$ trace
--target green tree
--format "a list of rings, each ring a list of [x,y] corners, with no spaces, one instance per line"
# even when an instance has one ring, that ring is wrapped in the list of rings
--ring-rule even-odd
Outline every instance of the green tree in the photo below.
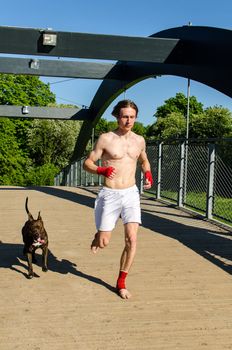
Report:
[[[54,183],[54,179],[55,175],[59,172],[59,168],[54,165],[55,164],[48,163],[41,166],[37,166],[31,167],[29,168],[27,173],[26,174],[26,182],[27,186],[31,186],[38,185],[36,186],[43,185],[47,186],[55,184]]]
[[[135,133],[144,137],[146,134],[146,127],[140,122],[135,122],[133,129],[133,133],[134,131]]]
[[[190,137],[203,138],[217,138],[228,137],[232,135],[232,115],[230,111],[226,108],[219,106],[213,106],[215,107],[210,107],[206,109],[203,113],[197,114],[192,115],[190,121]]]
[[[102,118],[101,118],[95,128],[95,139],[97,139],[100,135],[100,134],[115,130],[118,126],[118,124],[116,120],[114,121],[107,121],[106,119]],[[146,129],[142,123],[140,122],[135,122],[133,129],[134,132],[140,135],[144,136],[146,133]]]
[[[50,103],[55,102],[55,95],[50,91],[49,84],[44,84],[38,77],[34,76],[21,75],[7,74],[0,74],[0,105],[15,105],[22,106],[26,105],[33,106],[45,106]],[[26,134],[27,130],[31,123],[31,120],[22,118],[12,119],[12,121],[15,125],[15,134],[19,144],[21,150],[22,150],[27,154]]]
[[[41,166],[47,164],[52,164],[58,168],[62,168],[68,164],[74,148],[77,136],[80,130],[81,123],[77,121],[43,120],[33,120],[31,127],[28,131],[28,145],[30,149],[30,155],[33,161],[36,166]]]
[[[31,163],[29,158],[25,156],[24,152],[20,148],[20,146],[17,140],[15,124],[11,120],[3,117],[0,121],[0,185],[25,185],[24,176]]]
[[[108,123],[106,119],[102,118],[98,121],[98,122],[96,126],[95,125],[94,136],[95,134],[95,139],[96,139],[103,133],[105,133],[109,131],[108,128]]]
[[[109,121],[108,124],[108,131],[112,131],[116,129],[117,129],[118,125],[117,121],[116,120],[114,121]]]
[[[179,113],[186,117],[187,111],[187,97],[182,93],[177,93],[175,97],[172,97],[165,101],[164,105],[158,107],[154,115],[157,119],[160,118],[164,118],[168,116],[171,112]],[[198,114],[202,112],[203,112],[203,104],[197,101],[196,97],[195,96],[191,96],[189,100],[189,107],[190,115],[193,114]]]
[[[50,103],[55,103],[55,96],[50,90],[50,85],[44,83],[36,76],[21,75],[7,74],[0,74],[0,104],[5,105],[17,105],[21,106],[25,105],[34,106],[46,106]]]
[[[161,138],[163,139],[178,138],[183,137],[185,136],[186,124],[186,120],[182,114],[177,112],[172,112],[164,118],[165,117],[158,117],[157,122],[150,126],[147,130],[147,137],[151,139],[152,138],[157,139]]]
[[[32,162],[29,157],[29,149],[27,141],[27,136],[28,130],[32,124],[32,120],[21,118],[0,118],[0,170],[0,178],[1,184],[21,185],[25,185],[27,171],[31,168]],[[44,106],[55,102],[55,95],[50,91],[49,84],[45,84],[37,77],[21,75],[5,74],[0,74],[0,105],[16,105],[21,106],[25,105],[34,106]]]
[[[171,97],[165,101],[164,105],[158,107],[154,115],[156,118],[156,122],[146,128],[146,136],[148,139],[165,138],[174,138],[185,137],[186,131],[186,125],[187,103],[187,97],[182,93],[177,93],[175,97]],[[189,100],[189,111],[190,119],[193,114],[197,115],[203,112],[203,104],[197,101],[196,96],[191,96]]]

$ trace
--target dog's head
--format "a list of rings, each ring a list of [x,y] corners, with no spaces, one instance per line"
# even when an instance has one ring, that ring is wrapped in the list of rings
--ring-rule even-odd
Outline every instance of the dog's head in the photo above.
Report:
[[[45,230],[42,218],[39,211],[37,219],[34,219],[31,213],[28,208],[28,198],[26,198],[25,208],[28,216],[28,219],[22,229],[23,240],[27,249],[32,250],[41,247],[41,248],[47,244],[48,243],[48,239],[46,230]]]
[[[34,247],[38,247],[45,243],[46,237],[46,230],[45,232],[43,221],[39,211],[37,219],[34,219],[28,208],[28,196],[26,199],[25,208],[28,216],[28,220],[26,224],[25,229],[23,231],[29,239],[31,243]]]
[[[39,246],[45,243],[45,237],[44,233],[45,231],[42,218],[39,211],[38,218],[36,219],[35,220],[30,212],[28,214],[28,235],[32,238],[33,242],[32,245],[36,247],[37,246]]]

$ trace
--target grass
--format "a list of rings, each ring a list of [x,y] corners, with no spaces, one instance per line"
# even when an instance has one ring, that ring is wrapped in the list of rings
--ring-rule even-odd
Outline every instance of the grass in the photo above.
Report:
[[[225,219],[231,222],[232,224],[232,198],[226,198],[218,196],[215,196],[214,203],[213,215],[220,217],[219,218]]]
[[[213,208],[213,217],[218,220],[222,222],[227,224],[232,225],[232,198],[227,198],[216,195],[214,199]],[[191,209],[192,208],[202,214],[206,213],[207,202],[206,193],[204,192],[197,193],[195,192],[188,192],[185,199],[184,204],[187,207]],[[161,197],[170,200],[173,204],[173,202],[177,204],[178,197],[177,192],[171,191],[161,191]],[[150,192],[146,195],[153,196]]]

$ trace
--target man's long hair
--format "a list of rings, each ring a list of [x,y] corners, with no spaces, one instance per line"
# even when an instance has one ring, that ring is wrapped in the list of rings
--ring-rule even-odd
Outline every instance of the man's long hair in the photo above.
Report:
[[[111,114],[115,117],[118,118],[120,116],[120,112],[121,108],[126,108],[130,107],[134,109],[136,112],[136,117],[138,113],[138,108],[136,104],[133,101],[129,100],[121,100],[123,101],[119,101],[115,107],[114,106],[113,110]]]

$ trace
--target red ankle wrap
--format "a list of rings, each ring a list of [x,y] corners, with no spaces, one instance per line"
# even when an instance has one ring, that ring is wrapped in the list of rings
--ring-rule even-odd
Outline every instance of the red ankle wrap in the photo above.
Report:
[[[119,276],[117,282],[117,288],[118,290],[125,289],[126,289],[125,283],[125,279],[126,279],[128,273],[124,271],[120,271]]]

